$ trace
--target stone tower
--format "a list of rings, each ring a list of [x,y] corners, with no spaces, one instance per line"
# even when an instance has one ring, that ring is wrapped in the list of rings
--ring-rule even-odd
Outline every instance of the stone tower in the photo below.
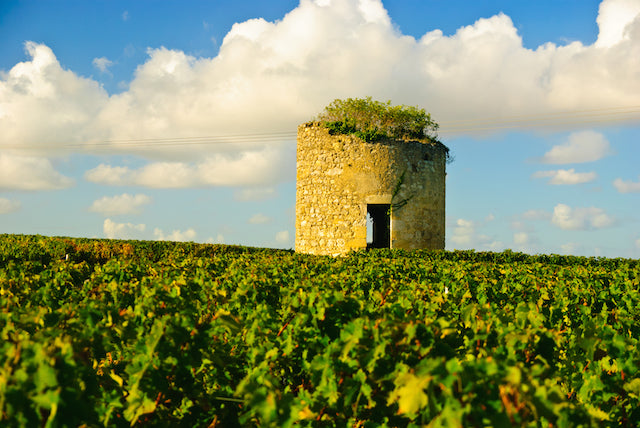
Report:
[[[443,249],[445,244],[445,172],[448,150],[442,143],[423,140],[386,139],[368,143],[353,135],[331,135],[328,129],[319,122],[309,122],[298,127],[297,146],[296,232],[295,247],[297,252],[313,254],[337,255],[364,248]]]

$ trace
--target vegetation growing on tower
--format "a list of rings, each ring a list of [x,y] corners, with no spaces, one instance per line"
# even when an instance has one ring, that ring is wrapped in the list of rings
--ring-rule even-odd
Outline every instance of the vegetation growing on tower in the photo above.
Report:
[[[327,106],[317,119],[330,129],[331,134],[352,134],[368,142],[379,140],[384,138],[415,139],[437,141],[437,133],[438,125],[425,110],[417,107],[404,105],[392,106],[390,101],[385,102],[375,101],[370,97],[364,99],[360,98],[337,99]]]

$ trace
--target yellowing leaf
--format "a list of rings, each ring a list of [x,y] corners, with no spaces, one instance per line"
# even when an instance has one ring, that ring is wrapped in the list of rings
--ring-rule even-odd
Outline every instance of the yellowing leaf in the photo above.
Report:
[[[123,378],[113,372],[112,370],[109,375],[121,388],[123,385]]]
[[[399,413],[404,414],[414,414],[424,407],[428,404],[428,395],[423,391],[428,385],[432,378],[431,376],[418,377],[411,373],[407,373],[402,375],[395,381],[396,387],[389,397],[388,403],[398,402],[399,408]]]
[[[307,405],[306,407],[298,412],[298,418],[303,420],[306,419],[310,419],[315,417],[316,415],[317,414],[312,411],[311,411],[309,407]]]
[[[138,394],[132,394],[127,397],[128,406],[126,410],[125,408],[124,415],[125,419],[129,421],[131,426],[135,425],[139,417],[145,414],[154,412],[156,408],[156,403],[152,400],[142,393],[138,391]]]
[[[600,420],[609,420],[609,415],[604,411],[600,409],[590,406],[587,409],[588,413],[592,416]]]
[[[519,385],[521,381],[522,375],[522,374],[519,368],[515,367],[511,367],[507,368],[507,374],[505,377],[506,381],[514,385]]]
[[[640,378],[636,378],[632,380],[631,381],[624,384],[623,388],[631,394],[635,395],[636,397],[640,397]]]

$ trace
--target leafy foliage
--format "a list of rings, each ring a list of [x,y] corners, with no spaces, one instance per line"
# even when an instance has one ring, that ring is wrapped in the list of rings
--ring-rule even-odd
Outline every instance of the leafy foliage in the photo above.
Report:
[[[640,261],[515,253],[440,252],[383,250],[363,252],[339,259],[302,255],[287,251],[181,243],[114,241],[0,235],[0,425],[5,426],[313,426],[385,426],[389,427],[448,426],[638,426],[640,418]]]
[[[417,107],[400,105],[392,106],[390,101],[384,103],[367,98],[363,99],[359,98],[349,98],[345,100],[337,99],[325,108],[318,118],[322,122],[334,133],[341,134],[354,134],[365,141],[373,141],[385,138],[412,139],[425,139],[436,140],[436,133],[438,125],[425,110]]]

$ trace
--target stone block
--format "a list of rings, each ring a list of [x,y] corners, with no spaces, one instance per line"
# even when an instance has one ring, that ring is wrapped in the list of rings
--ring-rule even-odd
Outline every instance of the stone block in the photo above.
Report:
[[[350,135],[330,135],[326,128],[317,123],[307,123],[298,127],[296,211],[296,251],[315,254],[343,254],[352,250],[366,248],[366,224],[367,204],[392,204],[406,198],[407,204],[400,209],[391,213],[391,242],[393,248],[444,248],[445,220],[445,168],[446,148],[440,143],[424,141],[384,140],[370,144]],[[398,194],[393,194],[404,174],[404,182]]]

